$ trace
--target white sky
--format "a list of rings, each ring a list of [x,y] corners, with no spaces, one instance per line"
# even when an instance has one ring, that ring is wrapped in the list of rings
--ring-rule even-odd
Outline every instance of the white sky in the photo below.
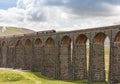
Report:
[[[1,6],[0,9],[0,25],[7,26],[23,27],[37,31],[47,30],[54,29],[58,31],[66,31],[82,29],[87,28],[97,27],[102,26],[106,26],[120,24],[120,0],[16,0],[18,1],[12,0],[6,0],[6,2],[0,1]],[[5,4],[2,4],[3,2]]]

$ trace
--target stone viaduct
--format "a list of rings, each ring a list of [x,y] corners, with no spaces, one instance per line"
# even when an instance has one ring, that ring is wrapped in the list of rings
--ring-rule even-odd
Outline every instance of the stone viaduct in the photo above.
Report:
[[[111,84],[118,84],[120,81],[120,25],[116,25],[114,26],[110,26],[91,29],[80,30],[65,32],[40,32],[32,33],[21,35],[17,35],[4,37],[0,37],[0,67],[19,69],[35,71],[40,71],[43,75],[57,79],[66,80],[81,80],[85,79],[91,82],[105,82],[105,67],[104,44],[104,40],[107,36],[108,37],[110,41],[110,50],[109,61],[110,59],[109,68],[109,79],[108,83]],[[87,70],[86,47],[86,41],[89,40],[89,47],[90,45],[89,54],[89,70]]]

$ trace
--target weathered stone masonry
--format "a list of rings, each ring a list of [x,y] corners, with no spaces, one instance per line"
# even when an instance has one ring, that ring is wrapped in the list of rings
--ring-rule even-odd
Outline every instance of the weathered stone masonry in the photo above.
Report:
[[[99,28],[80,30],[65,32],[42,32],[44,33],[38,32],[29,34],[19,35],[7,37],[0,37],[0,66],[3,67],[10,68],[27,70],[36,71],[40,71],[43,75],[57,79],[68,80],[81,80],[85,79],[91,82],[105,82],[105,63],[104,44],[104,40],[107,36],[108,37],[110,41],[110,53],[109,57],[110,61],[109,68],[109,79],[108,83],[111,84],[116,84],[120,82],[120,25],[116,25],[116,26],[103,27]],[[86,43],[88,39],[90,47],[89,52],[89,70],[87,71]]]

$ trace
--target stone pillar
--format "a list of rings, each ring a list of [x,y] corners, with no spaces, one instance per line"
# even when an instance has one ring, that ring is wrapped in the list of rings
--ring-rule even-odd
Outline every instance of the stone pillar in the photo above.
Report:
[[[111,46],[111,51],[112,49],[111,58],[111,63],[110,72],[109,75],[110,73],[109,84],[116,84],[120,83],[120,43],[119,42],[115,42],[111,44],[114,44],[112,45]]]
[[[72,79],[71,76],[72,78],[71,64],[71,46],[69,45],[61,45],[60,48],[60,79],[65,80],[71,80]]]
[[[33,53],[32,49],[32,45],[30,46],[26,46],[24,50],[24,55],[23,59],[24,61],[24,68],[23,69],[27,70],[31,70],[32,64],[32,57]]]
[[[44,52],[42,51],[44,51],[44,47],[40,45],[35,45],[34,43],[34,49],[33,47],[34,54],[32,58],[33,61],[32,66],[34,70],[32,71],[40,71],[43,75],[44,70],[43,61]]]
[[[24,57],[24,47],[22,46],[20,47],[16,47],[15,50],[15,65],[14,63],[15,67],[14,68],[18,69],[22,69],[24,66],[24,59],[23,61]]]
[[[88,78],[87,78],[90,83],[92,79],[92,60],[93,52],[92,54],[93,50],[92,51],[93,47],[93,43],[91,39],[90,38],[89,49],[89,65],[88,70],[89,68],[88,73]]]
[[[3,67],[3,61],[2,52],[2,48],[0,44],[0,67]]]
[[[105,67],[104,63],[105,65],[104,60],[104,44],[102,43],[94,43],[93,45],[92,43],[92,47],[90,44],[90,49],[92,49],[91,52],[93,54],[89,54],[93,56],[90,56],[90,65],[89,63],[90,68],[89,77],[89,81],[94,82],[105,82]]]
[[[8,52],[7,63],[7,67],[9,68],[13,68],[14,66],[15,56],[14,58],[15,54],[15,46],[11,46],[13,47],[9,46],[8,48]]]
[[[57,50],[55,46],[56,45],[46,45],[45,48],[44,63],[44,69],[45,73],[44,74],[49,77],[56,78],[57,78],[57,70],[56,72],[57,62],[58,61],[57,58],[56,54],[57,56],[56,51],[57,53],[56,49]]]
[[[84,43],[82,44],[76,44],[74,47],[74,48],[73,52],[74,50],[73,54],[74,53],[73,57],[73,61],[74,67],[73,65],[74,71],[74,80],[82,80],[87,78],[87,64],[86,60],[87,62],[86,55],[86,44]]]
[[[2,63],[3,61],[2,66],[4,67],[8,67],[6,66],[7,64],[7,53],[8,55],[7,50],[7,46],[2,46],[2,56],[3,60]]]

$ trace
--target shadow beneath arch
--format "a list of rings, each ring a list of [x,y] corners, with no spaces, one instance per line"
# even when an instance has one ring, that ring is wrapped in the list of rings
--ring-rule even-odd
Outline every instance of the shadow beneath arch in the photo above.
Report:
[[[41,72],[30,72],[28,71],[30,73],[38,77],[38,78],[40,78],[41,80],[49,80],[49,81],[60,82],[63,81],[63,82],[66,82],[66,84],[69,84],[70,83],[70,84],[87,84],[87,80],[77,80],[77,81],[73,81],[73,80],[58,80],[58,79],[54,79],[54,78],[47,77],[41,74]],[[59,83],[59,84],[63,84],[63,83]],[[58,84],[58,83],[57,83]]]
[[[101,82],[97,82],[91,83],[93,82],[89,82],[86,80],[75,80],[77,81],[69,80],[60,80],[52,78],[48,78],[48,77],[42,75],[41,72],[31,72],[27,71],[30,73],[36,76],[42,80],[54,81],[55,83],[53,84],[63,84],[62,81],[66,83],[64,84],[108,84],[106,83]],[[51,83],[50,82],[50,84],[51,84]]]

